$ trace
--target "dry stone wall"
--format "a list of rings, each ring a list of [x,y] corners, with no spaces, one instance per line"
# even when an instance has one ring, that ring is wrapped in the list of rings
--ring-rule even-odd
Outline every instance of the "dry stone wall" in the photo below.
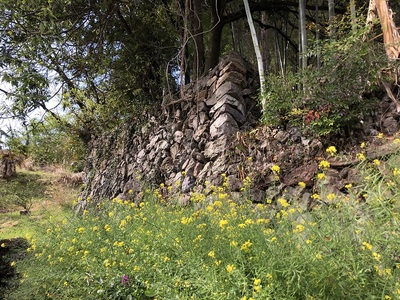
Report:
[[[256,123],[261,113],[256,101],[257,89],[255,72],[237,53],[231,52],[207,75],[197,81],[184,87],[184,95],[181,99],[166,95],[159,116],[149,117],[148,123],[139,129],[135,125],[127,124],[92,141],[85,172],[85,187],[81,195],[82,199],[80,207],[85,206],[87,198],[97,199],[110,199],[117,197],[134,201],[139,200],[145,184],[163,184],[173,187],[173,191],[184,193],[186,201],[194,188],[199,189],[206,180],[216,186],[222,183],[222,174],[226,174],[231,192],[240,190],[247,175],[252,181],[250,193],[253,201],[263,201],[267,198],[273,199],[280,195],[293,196],[308,205],[313,191],[319,161],[327,158],[323,143],[317,138],[304,136],[300,128],[292,127],[285,130],[260,126]],[[335,189],[331,192],[340,193],[346,184],[355,183],[355,178],[347,165],[332,163],[333,169],[326,171],[327,179]],[[386,134],[392,134],[387,127],[377,126],[365,127],[363,137],[375,137],[377,132],[368,132],[369,128],[380,128]],[[357,145],[358,141],[336,141],[341,144]],[[280,169],[279,175],[271,171],[274,165],[278,165]],[[397,122],[390,127],[390,131],[398,131]],[[298,187],[298,182],[304,182],[308,189]],[[160,189],[161,193],[169,193],[168,189]]]
[[[214,183],[219,183],[221,173],[226,172],[229,164],[229,148],[237,132],[253,126],[260,115],[255,96],[257,88],[253,69],[236,52],[231,52],[206,76],[184,87],[184,98],[178,99],[168,95],[164,98],[162,116],[150,118],[148,124],[141,128],[140,132],[135,132],[135,128],[128,125],[93,141],[86,169],[86,185],[82,198],[110,198],[117,197],[126,198],[134,192],[141,191],[142,178],[151,183],[173,185],[179,182],[182,192],[187,193],[198,183],[208,180]]]

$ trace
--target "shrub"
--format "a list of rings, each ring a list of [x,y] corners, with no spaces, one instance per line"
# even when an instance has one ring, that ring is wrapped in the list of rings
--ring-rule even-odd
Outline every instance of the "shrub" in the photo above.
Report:
[[[268,124],[281,124],[285,122],[296,125],[303,124],[305,129],[310,129],[319,135],[326,135],[338,133],[344,129],[354,128],[378,101],[372,96],[374,91],[378,89],[379,81],[382,69],[387,67],[386,57],[382,46],[365,40],[366,29],[350,30],[345,29],[339,32],[341,38],[337,40],[328,40],[314,46],[309,52],[309,56],[319,55],[323,64],[320,68],[311,65],[305,70],[294,75],[289,73],[285,77],[272,75],[268,80],[267,108],[264,115],[264,122]]]

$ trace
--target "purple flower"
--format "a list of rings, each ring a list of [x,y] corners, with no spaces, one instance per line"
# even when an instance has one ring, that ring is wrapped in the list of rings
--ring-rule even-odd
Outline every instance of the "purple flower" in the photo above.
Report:
[[[124,285],[129,282],[130,279],[128,275],[124,275],[122,278],[121,283],[121,285]]]

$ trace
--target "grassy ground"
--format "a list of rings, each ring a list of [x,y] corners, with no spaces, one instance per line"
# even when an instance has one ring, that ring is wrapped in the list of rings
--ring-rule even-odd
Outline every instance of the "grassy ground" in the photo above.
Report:
[[[227,178],[223,176],[224,184],[219,187],[208,185],[203,192],[192,194],[189,204],[183,208],[175,198],[165,199],[157,188],[144,190],[141,204],[114,199],[100,203],[90,203],[82,215],[73,216],[70,210],[62,210],[70,203],[57,188],[35,200],[31,216],[22,216],[12,212],[5,213],[6,222],[18,222],[14,227],[3,230],[9,238],[15,234],[25,234],[29,243],[25,259],[7,261],[19,272],[18,288],[8,292],[5,299],[178,299],[238,299],[242,300],[269,299],[400,299],[400,185],[399,154],[395,153],[369,162],[363,155],[358,155],[359,163],[355,168],[359,182],[347,185],[341,195],[335,195],[326,189],[328,161],[321,162],[312,197],[314,202],[311,210],[298,205],[299,199],[285,193],[276,199],[266,199],[263,203],[255,204],[247,199],[252,179],[246,177],[242,194],[232,194],[227,191]],[[279,172],[279,166],[273,166],[273,172]]]
[[[23,237],[27,234],[33,234],[37,231],[39,231],[48,223],[51,216],[57,219],[60,218],[64,208],[72,208],[72,200],[76,200],[77,193],[75,189],[66,186],[58,182],[61,172],[46,172],[40,171],[34,172],[23,170],[18,170],[17,175],[9,180],[2,180],[0,183],[0,191],[1,195],[0,202],[0,234],[1,238]]]
[[[26,237],[40,236],[44,233],[46,228],[55,224],[61,219],[67,216],[71,215],[72,201],[76,200],[77,190],[59,183],[60,174],[65,174],[53,169],[51,173],[42,171],[34,172],[23,170],[18,170],[17,176],[9,179],[0,181],[0,256],[1,263],[0,274],[0,299],[6,296],[6,288],[16,288],[18,281],[13,262],[19,261],[25,257],[27,249],[29,245]]]

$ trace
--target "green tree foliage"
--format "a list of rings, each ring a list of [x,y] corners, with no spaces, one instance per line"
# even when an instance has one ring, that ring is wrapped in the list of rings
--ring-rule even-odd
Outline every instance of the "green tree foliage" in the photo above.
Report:
[[[107,0],[89,1],[70,1],[66,0],[48,1],[1,1],[0,6],[1,13],[0,22],[2,26],[0,50],[0,65],[3,70],[3,80],[9,82],[12,87],[8,96],[14,101],[11,110],[13,116],[24,117],[37,107],[48,111],[47,102],[54,93],[63,92],[63,107],[75,115],[81,124],[91,130],[119,121],[126,115],[135,111],[137,103],[153,104],[155,100],[161,96],[164,68],[176,48],[176,42],[171,33],[173,28],[164,7],[149,1],[113,1]]]
[[[86,147],[78,135],[74,134],[76,131],[68,129],[60,123],[60,119],[55,119],[49,115],[44,121],[40,121],[33,119],[30,121],[29,125],[19,132],[14,132],[12,137],[8,141],[8,146],[12,152],[22,154],[31,158],[36,166],[43,166],[56,164],[63,165],[73,171],[82,171],[86,151]],[[69,120],[61,119],[65,123]]]
[[[49,113],[69,130],[75,130],[83,141],[88,142],[92,136],[127,123],[146,121],[148,109],[156,109],[161,105],[163,93],[176,83],[172,77],[181,69],[186,82],[215,66],[221,54],[233,49],[238,51],[255,64],[256,60],[245,21],[246,15],[242,0],[206,0],[165,0],[143,1],[109,0],[78,1],[64,0],[0,0],[0,68],[2,79],[11,85],[10,91],[5,91],[12,104],[5,112],[23,120],[33,111],[39,108]],[[297,74],[299,58],[299,7],[297,2],[277,0],[249,1],[249,8],[259,36],[258,29],[263,28],[263,56],[266,69],[283,75],[287,85],[289,73]],[[314,38],[329,39],[329,8],[327,3],[320,4],[309,0],[303,3],[305,23],[302,27],[311,44]],[[294,95],[297,101],[282,110],[276,102],[268,104],[275,108],[266,114],[277,113],[270,118],[280,119],[283,114],[288,118],[287,112],[289,108],[317,110],[325,102],[334,101],[341,95],[323,96],[326,101],[307,100],[309,104],[298,104],[300,97],[321,99],[321,92],[316,90],[312,69],[302,82],[311,81],[311,90],[304,95]],[[327,57],[347,55],[350,50],[333,48],[350,39],[337,28],[337,44],[328,49],[329,44],[324,46],[326,57],[319,53],[326,68],[317,71],[321,90],[334,91],[327,86],[333,75],[319,73],[335,65],[335,60],[329,61]],[[67,123],[49,106],[49,100],[58,103],[71,117]],[[334,1],[335,21],[346,11],[348,2]],[[353,68],[356,63],[349,57],[350,64],[333,70],[342,70],[343,74],[336,77],[348,76],[344,70]],[[270,86],[269,96],[274,98],[272,89],[278,88]],[[312,60],[304,61],[312,66]],[[361,53],[358,57],[367,58]],[[349,86],[348,91],[355,91]]]

